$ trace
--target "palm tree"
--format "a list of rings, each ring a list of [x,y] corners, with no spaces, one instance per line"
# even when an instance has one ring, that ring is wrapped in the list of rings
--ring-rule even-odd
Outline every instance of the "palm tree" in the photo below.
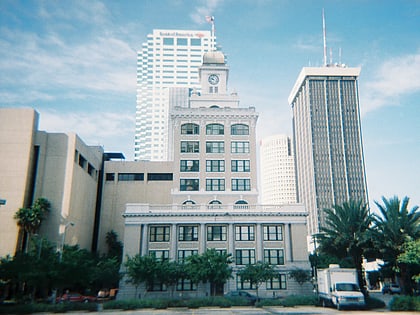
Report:
[[[363,290],[365,283],[362,268],[362,261],[365,248],[369,247],[370,239],[370,227],[373,219],[366,204],[362,204],[362,201],[357,201],[351,200],[340,205],[335,205],[330,209],[324,209],[326,216],[326,226],[320,228],[320,233],[316,236],[320,245],[319,249],[321,253],[329,254],[339,258],[350,258],[358,273],[359,283]]]
[[[398,263],[397,258],[404,250],[404,243],[420,238],[420,212],[418,211],[419,207],[415,206],[410,210],[408,210],[409,197],[404,197],[402,201],[396,196],[393,197],[388,199],[382,197],[383,205],[376,201],[375,203],[380,211],[380,215],[375,215],[374,221],[375,225],[375,244],[387,266],[391,267],[394,270],[400,270],[403,274],[404,271]],[[402,279],[404,283],[404,275],[402,274]],[[403,282],[403,290],[408,288],[404,288],[405,286]]]
[[[37,233],[44,219],[46,214],[50,211],[51,207],[50,203],[47,199],[43,198],[38,198],[30,208],[21,208],[16,212],[14,217],[17,221],[18,226],[22,228],[25,234],[24,239],[22,243],[22,248],[26,248],[27,240],[31,235]]]

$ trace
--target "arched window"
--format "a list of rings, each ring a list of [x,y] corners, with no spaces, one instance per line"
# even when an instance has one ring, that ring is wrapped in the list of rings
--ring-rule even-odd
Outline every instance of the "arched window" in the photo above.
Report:
[[[248,203],[247,201],[243,200],[239,200],[235,202],[234,209],[247,209],[249,208]]]
[[[221,108],[217,105],[211,105],[210,108]]]
[[[192,135],[199,134],[199,126],[198,124],[190,123],[186,123],[181,126],[181,134],[186,135]]]
[[[216,200],[212,200],[209,202],[208,209],[220,209],[221,207],[222,202],[218,200],[214,199]]]
[[[192,205],[197,204],[192,200],[190,199],[185,201],[184,200],[183,205]]]
[[[206,125],[206,134],[209,135],[223,135],[224,133],[224,126],[221,124],[210,124]]]
[[[249,126],[245,124],[235,124],[231,126],[231,135],[249,135]]]

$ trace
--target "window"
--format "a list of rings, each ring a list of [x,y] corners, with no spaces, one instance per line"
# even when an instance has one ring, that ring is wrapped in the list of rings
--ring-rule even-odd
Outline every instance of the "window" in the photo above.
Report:
[[[274,277],[266,282],[266,288],[269,290],[283,290],[287,289],[286,280],[286,275],[284,274],[278,274],[278,276]]]
[[[94,176],[95,174],[95,168],[89,163],[88,162],[88,167],[87,171],[89,175]]]
[[[225,179],[206,179],[206,191],[224,191],[225,189]]]
[[[265,249],[264,252],[264,260],[265,262],[270,264],[271,265],[284,265],[284,253],[283,249]]]
[[[250,185],[250,179],[232,179],[232,191],[249,191],[251,190]]]
[[[186,38],[177,38],[177,45],[182,46],[187,46],[188,44],[188,39]]]
[[[167,286],[163,283],[159,281],[156,280],[152,282],[148,288],[148,291],[167,291]]]
[[[280,225],[268,225],[263,227],[264,233],[264,240],[267,241],[279,241],[283,240],[282,230],[282,226]]]
[[[248,153],[250,152],[249,147],[249,142],[238,142],[235,141],[231,142],[231,153]]]
[[[174,38],[163,38],[163,45],[174,45]]]
[[[207,226],[207,241],[226,241],[227,237],[227,227],[222,225],[220,226]]]
[[[223,160],[206,160],[206,171],[209,172],[224,172],[225,170],[225,161]]]
[[[192,38],[190,39],[191,41],[191,46],[201,46],[201,38]]]
[[[186,123],[181,126],[181,134],[186,135],[195,135],[199,134],[199,126],[198,124],[190,123]]]
[[[206,153],[224,153],[224,142],[218,141],[210,141],[206,142]]]
[[[250,161],[248,160],[232,160],[231,163],[231,168],[232,172],[250,172]]]
[[[201,39],[199,38],[191,38],[190,41],[190,45],[193,46],[201,46]]]
[[[235,124],[231,126],[231,135],[249,135],[249,126],[244,124]]]
[[[180,179],[180,191],[198,191],[199,189],[199,179]]]
[[[86,166],[87,161],[80,153],[79,155],[79,161],[78,163],[80,167],[85,168]]]
[[[172,181],[173,179],[173,174],[171,173],[148,173],[147,176],[147,180],[150,181]]]
[[[143,181],[144,179],[144,174],[142,173],[118,173],[118,181]]]
[[[252,225],[247,225],[243,226],[237,226],[235,227],[236,231],[236,238],[234,238],[238,241],[254,241],[255,237],[254,230],[254,226]]]
[[[150,250],[149,252],[149,256],[151,256],[155,258],[159,261],[168,261],[169,259],[169,250]]]
[[[106,173],[106,181],[114,181],[115,179],[115,173]]]
[[[179,279],[177,283],[176,291],[196,291],[197,289],[197,284],[192,282],[190,279]]]
[[[181,141],[181,153],[199,153],[199,142],[197,141]]]
[[[149,236],[150,242],[168,242],[170,238],[170,226],[150,226],[150,230],[149,231],[150,235]]]
[[[237,275],[236,281],[237,289],[238,290],[254,290],[256,289],[255,284],[247,280],[242,280],[240,275]],[[240,291],[236,293],[240,296],[244,295],[245,299],[246,298],[245,293]]]
[[[198,241],[198,226],[179,226],[179,230],[178,239],[180,241]]]
[[[224,133],[224,126],[221,124],[208,124],[206,127],[206,135],[223,135]]]
[[[198,254],[198,250],[178,250],[178,262],[183,263],[184,263],[189,256],[196,255]]]
[[[198,172],[199,170],[199,160],[181,160],[180,163],[180,171],[183,172]]]
[[[255,250],[253,249],[238,249],[236,250],[235,261],[236,265],[244,265],[255,264]]]

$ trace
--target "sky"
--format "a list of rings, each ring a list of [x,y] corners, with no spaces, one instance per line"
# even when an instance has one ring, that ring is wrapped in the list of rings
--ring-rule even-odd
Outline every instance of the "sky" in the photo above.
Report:
[[[328,59],[353,67],[360,67],[359,92],[365,162],[369,197],[371,209],[376,208],[375,201],[382,203],[382,197],[410,197],[409,210],[420,202],[420,0],[364,0],[166,0],[110,1],[88,0],[0,0],[0,107],[32,107],[40,113],[40,129],[50,132],[76,132],[87,145],[102,145],[105,151],[123,152],[128,160],[133,160],[136,98],[136,53],[153,29],[210,30],[211,26],[205,21],[205,16],[214,16],[217,41],[226,55],[230,69],[229,88],[238,92],[242,106],[255,106],[260,115],[257,128],[258,139],[275,134],[291,135],[291,109],[287,99],[302,67],[323,65],[322,9],[325,13]]]

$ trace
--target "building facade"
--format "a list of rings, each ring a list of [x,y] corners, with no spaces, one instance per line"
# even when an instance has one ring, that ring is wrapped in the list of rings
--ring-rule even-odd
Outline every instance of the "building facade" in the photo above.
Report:
[[[35,110],[27,108],[14,109],[10,108],[0,108],[0,186],[1,198],[6,200],[6,205],[1,206],[0,217],[2,224],[0,231],[0,256],[13,255],[21,244],[23,235],[13,215],[21,208],[30,208],[35,200],[41,197],[48,199],[51,204],[51,211],[41,225],[40,235],[46,238],[60,249],[64,243],[73,245],[78,244],[84,248],[91,249],[97,238],[94,230],[97,207],[97,196],[103,153],[102,147],[88,146],[74,133],[49,133],[38,130],[39,115]],[[72,226],[67,224],[71,222]]]
[[[158,258],[183,262],[189,256],[203,253],[210,248],[233,255],[233,277],[219,290],[219,294],[237,290],[253,290],[251,283],[241,280],[237,273],[247,265],[262,261],[270,263],[278,274],[260,288],[260,295],[266,297],[281,296],[311,291],[312,285],[308,282],[302,287],[288,276],[295,267],[310,271],[306,241],[306,209],[300,204],[266,206],[258,204],[256,144],[256,125],[258,117],[254,107],[240,107],[238,94],[228,92],[229,68],[221,51],[212,51],[205,54],[199,72],[201,92],[193,90],[188,107],[177,106],[172,109],[170,116],[170,137],[173,149],[173,187],[171,191],[172,203],[166,204],[129,203],[125,206],[124,258],[139,255],[152,255]],[[136,298],[140,296],[156,297],[169,296],[170,289],[158,281],[149,287],[142,286],[137,288],[123,279],[120,283],[119,298]],[[192,297],[210,295],[209,284],[195,283],[185,279],[178,281],[175,287],[177,296]]]
[[[214,45],[210,31],[185,30],[165,30],[157,29],[147,36],[147,41],[142,45],[142,49],[138,51],[137,68],[137,89],[136,122],[134,153],[134,160],[143,160],[164,161],[169,160],[169,141],[168,137],[169,115],[171,108],[174,104],[181,106],[188,106],[188,99],[191,88],[200,88],[198,69],[201,65],[204,53],[211,50]]]
[[[274,135],[262,139],[260,143],[260,173],[261,185],[260,200],[262,204],[281,204],[296,203],[296,179],[292,144],[291,138],[285,135]]]
[[[269,263],[277,271],[277,275],[259,287],[260,297],[279,297],[296,294],[310,294],[313,285],[308,282],[302,285],[289,277],[290,271],[299,268],[309,272],[310,268],[306,243],[306,221],[307,213],[303,205],[266,206],[260,205],[228,205],[206,204],[163,205],[127,204],[124,215],[125,223],[124,254],[131,256],[135,254],[152,255],[158,258],[184,262],[188,256],[204,253],[206,249],[213,248],[218,251],[231,254],[233,258],[233,279],[229,279],[220,293],[241,290],[255,290],[255,286],[241,279],[237,272],[247,265],[262,261]],[[136,298],[145,296],[157,298],[169,295],[170,289],[158,281],[148,288],[143,285],[137,288],[123,279],[120,283],[119,298],[124,299]],[[210,295],[210,284],[197,284],[185,279],[178,281],[175,287],[176,295],[184,298]]]
[[[361,128],[358,87],[358,78],[361,68],[350,68],[338,66],[326,66],[318,68],[303,68],[289,96],[289,103],[292,107],[293,119],[293,144],[296,163],[297,191],[297,202],[305,204],[309,213],[308,222],[308,232],[311,236],[319,231],[319,227],[325,225],[325,215],[323,209],[338,205],[351,199],[368,202]]]

